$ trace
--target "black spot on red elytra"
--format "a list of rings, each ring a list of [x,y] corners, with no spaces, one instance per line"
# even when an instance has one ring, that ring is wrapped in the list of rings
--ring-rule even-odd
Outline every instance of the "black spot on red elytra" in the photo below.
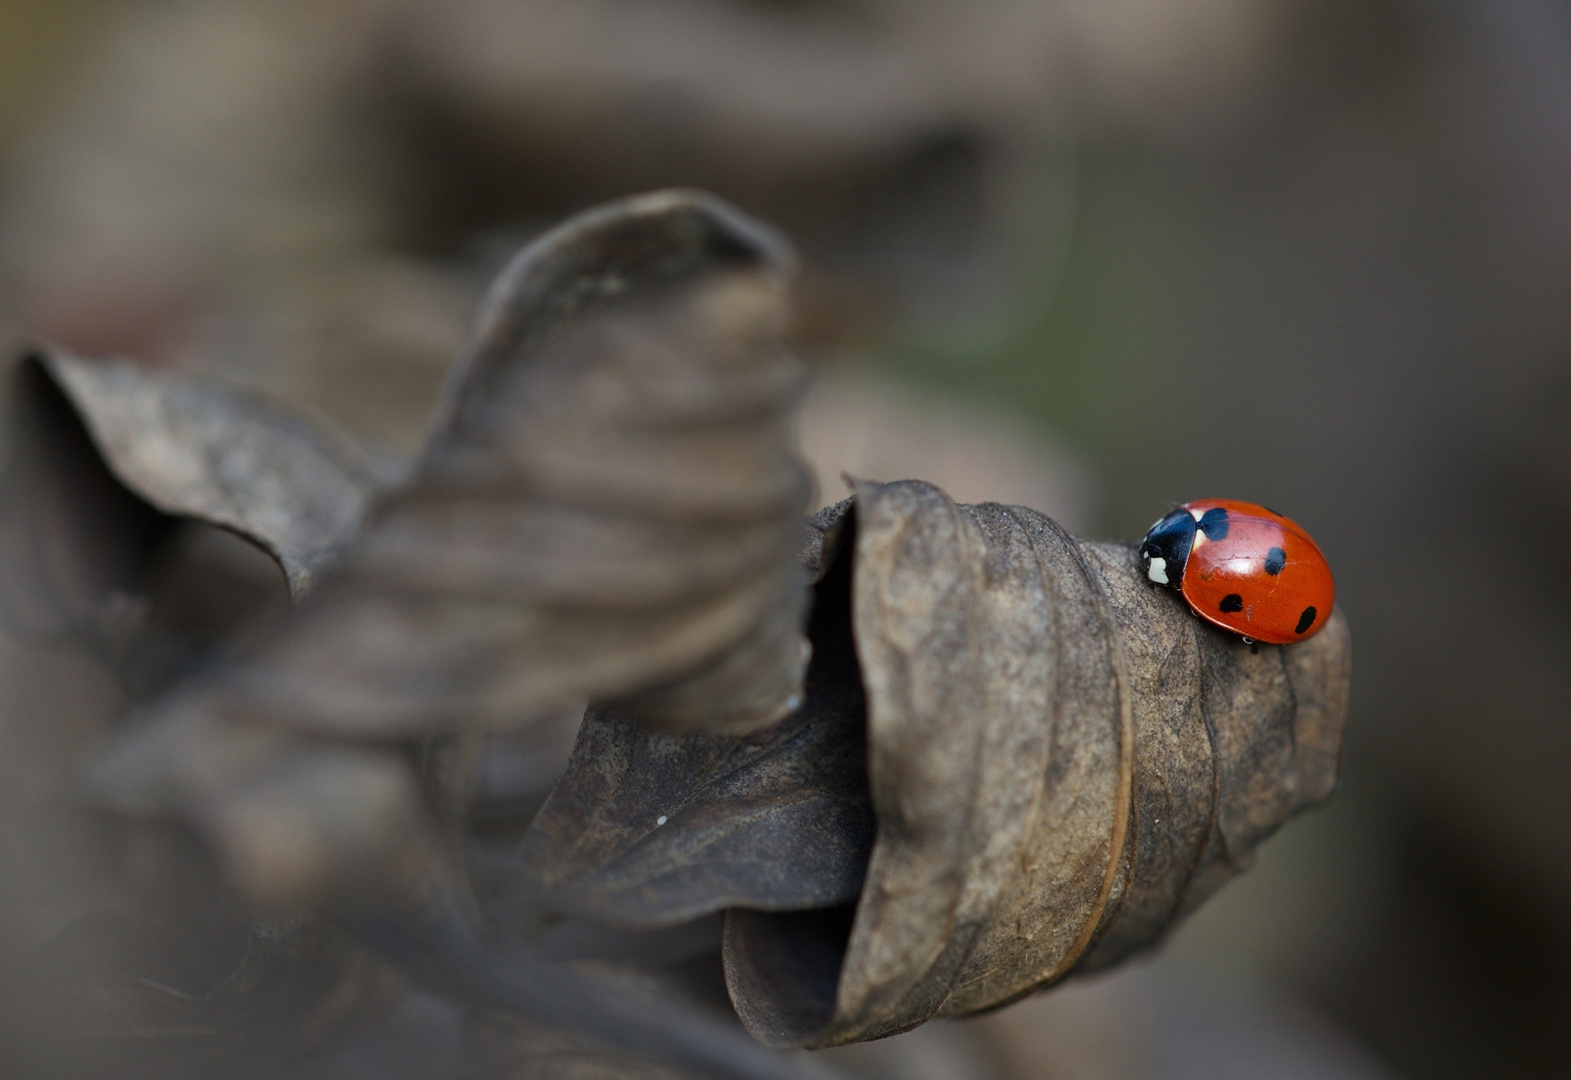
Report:
[[[1285,551],[1279,547],[1271,547],[1268,552],[1265,559],[1264,566],[1266,573],[1273,576],[1279,574],[1285,565]]]
[[[1315,607],[1310,606],[1305,608],[1302,613],[1295,629],[1295,633],[1302,634],[1312,625],[1316,618],[1317,612]]]
[[[1229,531],[1229,521],[1226,509],[1218,507],[1205,511],[1197,525],[1199,530],[1211,541],[1218,541],[1226,538]]]
[[[1225,613],[1234,613],[1242,610],[1244,605],[1240,594],[1227,594],[1220,602],[1219,606],[1221,611]]]

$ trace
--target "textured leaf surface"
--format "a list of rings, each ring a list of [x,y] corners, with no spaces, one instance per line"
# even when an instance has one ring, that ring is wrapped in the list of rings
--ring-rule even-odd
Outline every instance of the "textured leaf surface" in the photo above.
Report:
[[[16,589],[52,589],[62,597],[104,591],[129,579],[128,569],[109,570],[107,560],[135,563],[146,545],[136,543],[151,521],[189,517],[230,529],[255,543],[278,560],[296,597],[305,593],[355,534],[374,488],[373,476],[354,448],[324,426],[285,407],[196,380],[146,370],[122,361],[90,361],[40,350],[24,360],[17,374],[16,422],[3,528],[16,553],[22,545],[66,549],[65,559],[39,553],[7,560]],[[69,621],[79,601],[66,601],[56,621]],[[76,552],[89,544],[105,550],[91,555]]]
[[[1147,946],[1248,862],[1261,838],[1332,790],[1346,702],[1348,639],[1340,613],[1310,642],[1258,649],[1196,622],[1177,599],[1140,581],[1131,545],[1083,543],[1034,510],[957,504],[927,483],[856,484],[854,498],[800,526],[806,483],[789,445],[802,371],[779,347],[786,256],[768,233],[705,196],[663,192],[588,213],[532,245],[498,282],[446,397],[430,447],[404,486],[375,499],[351,545],[292,611],[256,630],[225,661],[154,702],[97,767],[94,791],[122,813],[194,824],[252,903],[333,910],[431,987],[476,1007],[520,1010],[626,1049],[726,1073],[786,1075],[778,1059],[749,1057],[680,1008],[655,1013],[546,962],[532,947],[488,939],[470,923],[453,810],[466,737],[531,722],[578,699],[594,702],[568,771],[526,839],[507,892],[514,929],[598,924],[604,937],[679,926],[723,910],[725,981],[745,1026],[767,1044],[826,1047],[993,1006]],[[93,531],[146,544],[199,499],[154,497],[156,485],[189,473],[210,519],[237,531],[265,518],[267,470],[236,469],[232,492],[199,403],[160,423],[177,447],[155,453],[97,414],[137,397],[102,390],[115,369],[53,377],[36,368],[78,436],[12,473],[74,540],[56,551],[0,526],[0,541],[72,588],[6,600],[44,625],[86,625],[139,564]],[[813,582],[814,616],[802,634],[806,583]]]
[[[535,917],[569,917],[640,929],[674,925],[729,907],[775,910],[811,909],[853,901],[860,890],[874,829],[867,787],[864,701],[849,635],[849,561],[841,560],[836,572],[817,584],[810,634],[814,649],[802,707],[780,724],[750,736],[657,733],[614,713],[589,710],[567,771],[527,834],[518,864],[517,899]]]
[[[1158,939],[1180,917],[1250,862],[1256,845],[1295,812],[1328,798],[1334,783],[1348,681],[1348,636],[1340,614],[1316,637],[1294,646],[1253,648],[1231,635],[1199,625],[1176,598],[1141,581],[1132,544],[1084,544],[1033,510],[993,505],[958,507],[929,484],[858,485],[854,510],[853,627],[868,702],[869,764],[878,835],[856,908],[803,913],[731,912],[725,933],[727,978],[733,1001],[753,1034],[775,1045],[831,1045],[905,1030],[935,1015],[960,1015],[1006,1002],[1079,970],[1094,970]]]
[[[497,281],[447,393],[430,447],[406,485],[376,500],[345,559],[302,604],[255,636],[223,664],[164,698],[143,727],[125,738],[97,774],[101,789],[118,807],[191,816],[216,837],[236,876],[271,901],[317,902],[334,884],[367,883],[365,871],[404,840],[419,849],[413,775],[381,745],[525,724],[575,701],[598,699],[642,720],[678,727],[747,730],[775,719],[799,701],[808,649],[801,628],[805,589],[796,560],[807,483],[791,448],[791,421],[804,373],[779,344],[788,256],[771,234],[708,196],[677,192],[638,197],[583,215],[531,245]],[[375,799],[339,799],[308,784],[305,775],[331,761]]]
[[[125,362],[83,360],[64,355],[43,355],[40,360],[77,408],[110,469],[130,490],[166,515],[196,518],[237,531],[272,554],[280,563],[296,596],[308,592],[317,575],[334,561],[357,530],[375,486],[374,476],[355,448],[322,424],[264,399],[189,379],[145,371]]]
[[[722,1076],[797,1076],[801,1073],[732,1032],[675,1008],[650,1017],[591,980],[542,986],[540,959],[517,949],[503,962],[467,923],[452,819],[465,736],[531,722],[573,700],[597,699],[642,722],[717,732],[698,739],[735,743],[800,704],[808,656],[797,550],[808,482],[790,446],[803,369],[779,345],[789,258],[774,236],[706,195],[663,192],[584,214],[531,246],[499,279],[449,388],[429,447],[406,484],[376,499],[345,558],[298,606],[253,633],[218,664],[156,701],[93,771],[94,791],[112,808],[137,817],[173,817],[195,826],[217,852],[229,879],[255,905],[332,911],[436,988],[477,1005],[518,1009]],[[727,790],[777,808],[775,833],[803,817],[794,772],[770,765],[769,735],[736,757],[753,771]],[[824,796],[843,808],[819,839],[864,848],[871,837],[864,799]],[[765,811],[728,832],[732,854],[772,816]],[[861,740],[840,745],[859,775]],[[855,879],[828,895],[855,893]],[[822,765],[825,754],[791,759]]]

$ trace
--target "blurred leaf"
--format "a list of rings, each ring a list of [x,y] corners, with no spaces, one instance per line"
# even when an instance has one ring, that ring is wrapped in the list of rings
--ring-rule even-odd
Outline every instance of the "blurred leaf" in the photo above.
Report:
[[[338,556],[358,527],[373,488],[373,477],[352,446],[321,424],[259,398],[190,379],[149,371],[125,362],[81,360],[62,353],[35,350],[18,367],[11,465],[3,482],[6,492],[0,532],[7,540],[8,557],[0,561],[8,604],[22,627],[62,629],[83,622],[111,589],[129,584],[157,527],[171,518],[194,518],[233,530],[263,548],[281,564],[295,596],[309,591],[315,576]]]
[[[165,514],[199,519],[234,530],[273,554],[285,572],[293,595],[301,596],[341,553],[358,528],[376,481],[357,450],[325,424],[263,399],[193,380],[149,372],[125,362],[89,361],[45,353],[37,358],[76,407],[110,469],[135,494]]]
[[[814,650],[802,706],[782,723],[750,736],[656,733],[613,712],[589,710],[567,771],[530,828],[519,856],[514,902],[535,918],[554,915],[637,929],[673,926],[728,907],[791,911],[854,901],[860,889],[874,830],[867,787],[865,705],[849,633],[849,561],[843,559],[816,588],[809,635]]]
[[[732,905],[777,910],[818,907],[855,899],[874,829],[865,790],[863,729],[855,716],[818,711],[810,704],[793,717],[756,736],[662,735],[614,714],[590,711],[568,772],[529,830],[519,870],[537,891],[524,897],[526,908],[639,929],[675,925]]]
[[[723,908],[726,985],[747,1028],[766,1044],[823,1046],[895,1033],[934,1017],[989,1008],[1147,945],[1249,860],[1255,845],[1295,811],[1330,794],[1346,703],[1348,637],[1340,617],[1309,643],[1260,650],[1196,622],[1177,599],[1140,581],[1131,546],[1084,544],[1034,510],[961,505],[924,483],[856,484],[854,498],[800,526],[807,485],[789,444],[802,370],[779,349],[786,258],[772,236],[706,196],[676,192],[640,197],[585,214],[533,244],[499,279],[447,394],[430,448],[406,484],[375,501],[350,549],[301,604],[248,637],[225,661],[156,702],[94,772],[98,796],[127,815],[188,822],[214,847],[229,879],[255,905],[332,911],[430,987],[476,1008],[517,1010],[633,1053],[722,1075],[786,1077],[797,1071],[681,1006],[643,1003],[479,929],[457,850],[432,811],[457,788],[464,736],[529,723],[578,699],[594,702],[569,769],[526,839],[512,884],[512,917],[528,928],[561,916],[633,930],[672,927]],[[816,581],[810,633],[802,635],[803,579]],[[160,431],[202,445],[204,425]]]
[[[106,466],[77,411],[39,356],[23,359],[14,376],[9,460],[0,484],[0,613],[13,633],[36,639],[95,632],[111,596],[139,586],[150,551],[171,525],[168,518],[126,488]]]
[[[485,305],[474,342],[455,375],[432,446],[408,484],[377,502],[349,558],[308,603],[201,691],[203,713],[250,717],[325,736],[383,739],[518,725],[582,699],[614,700],[631,715],[676,726],[747,729],[775,719],[798,697],[807,652],[800,627],[803,592],[794,558],[808,482],[792,452],[790,419],[804,378],[799,363],[780,350],[785,257],[758,228],[707,197],[677,193],[641,197],[584,215],[536,242],[502,275]]]
[[[780,348],[787,255],[771,234],[705,195],[664,192],[583,214],[531,246],[499,279],[447,394],[430,447],[406,484],[376,501],[345,560],[299,606],[255,632],[223,661],[158,700],[93,770],[96,797],[125,815],[188,821],[214,848],[228,878],[254,905],[332,911],[435,988],[480,1006],[521,1009],[626,1047],[730,1076],[797,1076],[800,1072],[709,1021],[623,1002],[604,986],[559,972],[537,987],[542,962],[519,950],[487,950],[471,926],[458,855],[433,819],[433,786],[451,800],[462,757],[446,737],[526,724],[575,699],[617,700],[619,711],[677,726],[748,731],[798,705],[808,650],[801,626],[805,590],[795,557],[808,481],[790,446],[803,369]]]
[[[387,744],[524,724],[576,700],[616,701],[619,712],[678,726],[747,730],[772,721],[799,702],[808,649],[800,627],[805,589],[795,560],[807,478],[791,451],[791,419],[803,381],[802,367],[780,347],[788,256],[773,235],[707,195],[673,192],[634,198],[582,215],[534,243],[499,277],[447,392],[429,449],[406,485],[376,501],[349,554],[302,604],[255,635],[223,663],[166,696],[96,769],[97,789],[115,808],[140,815],[173,814],[194,822],[215,844],[232,877],[256,902],[314,907],[336,896],[423,895],[421,881],[451,872],[429,823],[410,758]]]
[[[255,566],[232,566],[237,549],[263,563],[277,562],[298,594],[358,525],[371,486],[351,447],[282,407],[189,379],[35,349],[7,372],[13,379],[9,458],[0,487],[0,612],[11,631],[32,640],[68,638],[93,646],[134,696],[148,692],[196,660],[229,615],[246,613],[285,583],[284,575],[247,578]],[[182,1053],[217,1054],[301,1045],[327,1035],[385,996],[398,974],[342,934],[311,920],[254,924],[213,877],[205,854],[160,823],[139,823],[117,830],[65,802],[65,793],[43,791],[24,803],[27,820],[6,823],[5,870],[14,904],[48,905],[26,915],[45,932],[19,950],[3,984],[8,1009],[33,1036],[86,1061],[113,1058],[127,1076],[146,1065],[149,1043],[177,1043]],[[221,591],[197,598],[210,625],[173,628],[162,623],[171,588]],[[227,529],[231,547],[202,540],[209,525]],[[120,1039],[142,1049],[111,1051]],[[195,633],[176,640],[172,628]]]
[[[530,1069],[523,1076],[551,1076],[554,1067],[567,1076],[646,1077],[652,1070],[647,1062],[658,1061],[693,1074],[725,1080],[830,1080],[834,1073],[799,1055],[784,1055],[757,1044],[731,1020],[697,1005],[684,994],[629,985],[629,980],[593,976],[567,965],[545,963],[530,949],[510,940],[479,937],[465,920],[446,914],[424,923],[384,915],[358,924],[360,935],[397,960],[430,989],[480,1012],[501,1011],[535,1018],[560,1029],[538,1055],[527,1050],[517,1055]],[[482,1057],[502,1049],[502,1058],[488,1063],[503,1069],[507,1061],[506,1047],[486,1046],[482,1040]],[[575,1038],[559,1038],[564,1032],[582,1037],[595,1045],[585,1046]],[[564,1052],[560,1057],[548,1053],[552,1041]],[[523,1023],[522,1028],[544,1034],[538,1025]],[[624,1054],[642,1058],[643,1062],[626,1060]]]

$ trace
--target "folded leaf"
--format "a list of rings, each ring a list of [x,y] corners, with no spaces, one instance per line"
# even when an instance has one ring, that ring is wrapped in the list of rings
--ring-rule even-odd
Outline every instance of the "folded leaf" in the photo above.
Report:
[[[94,634],[114,594],[130,594],[141,585],[151,551],[170,530],[170,519],[123,485],[109,468],[72,401],[51,374],[54,369],[39,353],[24,358],[13,373],[9,456],[0,484],[0,616],[11,631],[26,638],[45,639]]]
[[[295,609],[253,634],[225,661],[158,700],[96,769],[96,792],[119,811],[195,824],[252,901],[337,911],[431,985],[480,1007],[515,1008],[675,1060],[721,1067],[726,1039],[703,1025],[672,1027],[584,981],[559,1001],[541,984],[543,956],[470,925],[454,832],[437,827],[432,789],[453,797],[457,736],[527,724],[578,699],[593,702],[570,768],[527,837],[504,898],[515,929],[568,919],[632,931],[667,928],[725,909],[724,964],[730,996],[748,1030],[770,1045],[824,1046],[895,1033],[934,1017],[986,1009],[1147,946],[1251,859],[1255,845],[1294,812],[1330,794],[1346,705],[1348,638],[1339,612],[1318,636],[1295,646],[1257,648],[1194,620],[1176,598],[1141,581],[1131,545],[1083,543],[1034,510],[956,504],[930,484],[856,484],[854,498],[800,526],[806,479],[789,446],[801,368],[778,348],[786,258],[769,234],[705,196],[663,192],[588,213],[532,245],[499,280],[447,395],[429,449],[404,486],[375,500],[350,548]],[[811,580],[815,609],[804,639],[801,608]],[[124,573],[111,558],[92,581]]]
[[[231,529],[275,557],[296,596],[303,595],[355,534],[374,487],[373,475],[352,445],[320,423],[263,399],[193,379],[147,370],[122,361],[90,361],[39,349],[24,359],[16,373],[12,458],[0,503],[0,534],[7,546],[0,577],[12,621],[25,631],[60,631],[87,623],[112,589],[132,585],[160,528],[173,519],[190,518]]]
[[[794,559],[807,476],[791,452],[791,419],[803,380],[800,364],[780,349],[785,257],[760,229],[707,197],[675,193],[641,197],[585,215],[537,241],[499,279],[451,387],[433,443],[408,484],[378,501],[344,566],[285,626],[244,657],[213,690],[212,708],[257,715],[301,731],[350,738],[405,738],[469,728],[515,726],[584,698],[609,702],[642,719],[678,727],[748,729],[778,718],[798,696],[807,653],[800,626],[803,591]]]
[[[1014,506],[957,506],[929,484],[857,485],[854,510],[852,626],[867,698],[870,778],[878,834],[856,908],[785,914],[732,910],[726,923],[725,960],[732,1001],[754,1036],[774,1045],[830,1045],[895,1033],[937,1015],[961,1015],[1007,1002],[1077,971],[1093,970],[1155,941],[1192,907],[1249,863],[1255,846],[1293,813],[1330,796],[1346,706],[1348,638],[1340,613],[1317,637],[1289,647],[1255,647],[1193,619],[1179,600],[1140,579],[1133,545],[1082,543],[1039,513]]]
[[[726,907],[778,910],[809,909],[850,902],[860,890],[873,834],[872,810],[867,791],[864,702],[849,633],[849,560],[841,560],[836,572],[817,584],[809,635],[814,648],[802,707],[786,720],[754,735],[667,734],[650,730],[613,712],[589,710],[567,770],[526,835],[512,885],[515,906],[532,921],[565,917],[639,929],[677,925]]]
[[[707,195],[674,192],[634,198],[582,215],[532,244],[498,279],[448,391],[428,450],[406,484],[375,501],[343,562],[300,605],[152,707],[146,723],[123,738],[95,775],[110,804],[137,814],[176,814],[200,824],[255,899],[312,906],[339,892],[384,888],[419,874],[375,870],[407,841],[411,867],[434,868],[411,764],[388,753],[386,745],[520,725],[587,697],[648,722],[713,730],[758,728],[799,704],[808,650],[801,626],[805,588],[795,559],[808,480],[791,450],[791,420],[802,385],[803,369],[780,345],[788,255],[770,233]],[[334,762],[378,797],[358,803],[308,783],[313,758]]]

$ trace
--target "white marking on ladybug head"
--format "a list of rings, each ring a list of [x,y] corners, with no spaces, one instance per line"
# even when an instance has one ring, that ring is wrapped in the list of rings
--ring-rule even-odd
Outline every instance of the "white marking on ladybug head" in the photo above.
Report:
[[[1188,512],[1197,524],[1202,520],[1206,512],[1205,510],[1193,508],[1189,508]]]
[[[1153,582],[1164,585],[1170,584],[1165,559],[1161,557],[1152,557],[1147,570],[1148,578]]]

